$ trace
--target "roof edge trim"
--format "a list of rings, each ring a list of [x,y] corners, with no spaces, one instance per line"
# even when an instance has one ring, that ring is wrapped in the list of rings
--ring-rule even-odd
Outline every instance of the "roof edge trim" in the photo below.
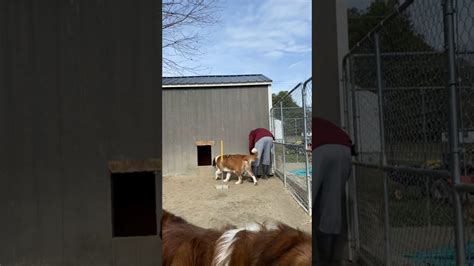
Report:
[[[206,83],[200,84],[172,84],[162,85],[162,88],[183,88],[188,87],[186,88],[199,87],[226,87],[247,86],[266,85],[270,85],[273,83],[271,82],[243,82],[239,83],[210,83],[204,84]]]

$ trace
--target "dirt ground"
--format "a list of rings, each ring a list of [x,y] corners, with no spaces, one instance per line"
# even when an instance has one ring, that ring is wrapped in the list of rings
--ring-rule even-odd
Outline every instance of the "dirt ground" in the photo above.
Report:
[[[257,186],[245,179],[242,184],[236,186],[237,177],[233,176],[228,183],[229,188],[225,190],[217,190],[215,184],[222,184],[221,180],[214,180],[213,167],[202,167],[197,174],[182,176],[163,176],[163,208],[183,218],[196,225],[207,228],[219,228],[227,223],[240,226],[253,222],[276,221],[282,222],[311,234],[311,218],[296,202],[284,187],[282,182],[275,176],[267,180],[260,179]]]

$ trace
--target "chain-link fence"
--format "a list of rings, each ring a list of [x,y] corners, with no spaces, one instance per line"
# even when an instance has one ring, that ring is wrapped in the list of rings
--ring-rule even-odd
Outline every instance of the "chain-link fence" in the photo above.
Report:
[[[285,96],[277,101],[270,110],[271,122],[271,130],[275,137],[274,148],[274,173],[283,181],[285,186],[301,207],[311,216],[311,174],[312,156],[311,152],[312,134],[311,118],[312,116],[312,78],[300,83]]]
[[[344,95],[346,128],[353,137],[358,153],[354,160],[353,176],[350,182],[349,195],[351,246],[364,261],[378,265],[474,265],[474,205],[470,204],[470,192],[474,192],[474,96],[474,0],[408,0],[398,6],[356,45],[344,59]]]
[[[454,7],[457,12],[455,14],[455,40],[456,48],[455,59],[456,65],[459,95],[460,131],[461,152],[461,167],[460,171],[462,175],[461,183],[470,183],[474,181],[471,179],[474,174],[474,76],[474,1],[466,1],[457,0]],[[464,233],[466,245],[466,254],[470,259],[470,263],[474,265],[474,233],[474,202],[468,199],[463,201],[463,211]],[[470,193],[474,192],[471,188]]]

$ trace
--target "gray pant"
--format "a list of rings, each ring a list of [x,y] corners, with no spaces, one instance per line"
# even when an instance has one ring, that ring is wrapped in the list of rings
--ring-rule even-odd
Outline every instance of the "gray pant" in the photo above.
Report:
[[[258,166],[261,164],[260,163],[264,165],[270,165],[271,159],[271,152],[273,145],[273,138],[271,137],[264,137],[260,139],[255,143],[255,147],[258,151],[257,159],[253,162],[253,166]]]
[[[313,206],[318,209],[316,212],[319,218],[319,230],[324,233],[331,234],[340,234],[342,227],[342,200],[345,189],[345,184],[351,173],[351,151],[349,147],[342,145],[327,144],[319,147],[313,150],[313,173],[314,179],[312,184],[313,188]],[[318,203],[316,199],[321,199]]]

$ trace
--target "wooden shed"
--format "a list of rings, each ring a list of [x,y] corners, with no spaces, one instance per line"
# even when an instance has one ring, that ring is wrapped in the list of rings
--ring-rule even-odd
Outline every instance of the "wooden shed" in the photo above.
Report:
[[[251,130],[260,127],[269,129],[269,110],[271,106],[271,80],[265,76],[260,74],[246,75],[195,76],[179,77],[163,77],[163,175],[174,175],[187,174],[197,170],[201,166],[211,165],[211,160],[220,153],[220,141],[224,140],[224,153],[234,153],[248,154],[248,135]]]

